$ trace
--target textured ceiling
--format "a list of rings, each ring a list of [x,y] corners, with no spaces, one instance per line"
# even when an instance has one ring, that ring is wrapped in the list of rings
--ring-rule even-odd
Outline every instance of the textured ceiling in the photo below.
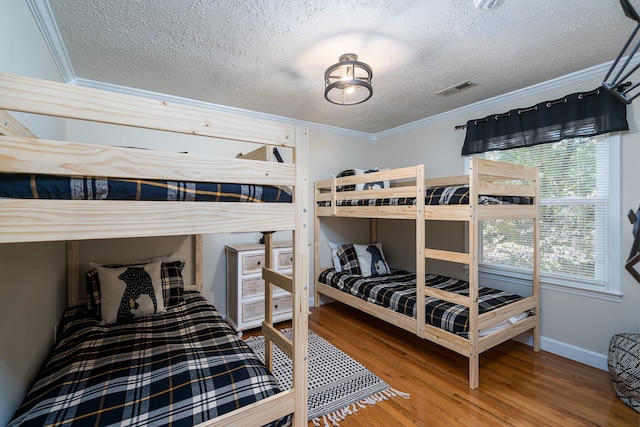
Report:
[[[625,17],[618,0],[499,0],[499,6],[490,10],[476,9],[472,0],[249,0],[50,0],[51,9],[76,77],[116,85],[125,86],[367,133],[377,133],[613,60],[635,26],[633,21]],[[353,106],[332,105],[324,99],[323,71],[346,52],[353,52],[373,68],[373,97],[365,103]],[[435,95],[440,90],[469,79],[477,85],[449,96]]]

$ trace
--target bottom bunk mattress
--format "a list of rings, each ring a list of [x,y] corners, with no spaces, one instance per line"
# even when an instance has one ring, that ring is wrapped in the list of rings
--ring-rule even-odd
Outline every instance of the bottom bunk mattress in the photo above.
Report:
[[[416,273],[396,270],[389,274],[366,277],[337,272],[333,269],[327,269],[320,274],[319,282],[325,284],[366,301],[414,318],[417,316],[416,301]],[[466,337],[469,331],[469,309],[465,306],[441,300],[434,297],[425,297],[426,305],[426,323],[444,330]],[[487,287],[478,287],[479,315],[522,299],[519,295]],[[461,280],[438,275],[426,274],[425,279],[426,286],[462,295],[468,296],[468,282]],[[487,330],[481,331],[481,335],[486,335],[500,328],[500,324],[495,327]],[[512,319],[513,323],[526,317],[529,313],[525,313]]]
[[[8,426],[29,425],[120,425],[136,426],[159,425],[192,426],[278,393],[277,381],[251,349],[235,333],[211,304],[197,292],[184,292],[185,303],[169,309],[165,313],[138,319],[126,323],[103,326],[89,310],[83,307],[71,307],[63,315],[61,336],[33,386]],[[275,426],[286,425],[290,420],[289,416],[270,425]]]

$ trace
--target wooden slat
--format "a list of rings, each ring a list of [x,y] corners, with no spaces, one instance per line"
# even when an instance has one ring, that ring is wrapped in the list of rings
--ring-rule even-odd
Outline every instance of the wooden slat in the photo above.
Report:
[[[483,330],[492,327],[492,326],[510,318],[514,316],[536,308],[537,303],[535,297],[529,297],[496,309],[492,310],[481,315],[479,315],[478,322],[478,329]]]
[[[480,179],[505,180],[514,180],[518,179],[527,180],[532,180],[536,178],[536,174],[537,168],[485,159],[473,157],[469,160],[477,169],[477,173]]]
[[[236,157],[241,159],[250,160],[269,161],[273,161],[273,147],[267,146],[263,146],[244,154],[240,154]]]
[[[468,307],[469,307],[471,303],[469,297],[467,296],[430,287],[426,287],[425,295],[443,300]]]
[[[335,195],[336,200],[359,200],[396,198],[402,198],[406,197],[408,198],[415,197],[416,191],[415,186],[406,186],[408,187],[395,188],[376,189],[357,191],[351,191],[337,192],[336,197]],[[321,197],[317,201],[323,200]]]
[[[470,353],[469,344],[468,340],[439,328],[427,324],[425,327],[425,338],[433,342],[457,353],[468,357]]]
[[[295,178],[295,166],[291,164],[274,163],[210,156],[126,148],[71,142],[0,136],[0,172],[60,174],[61,175],[115,177],[136,179],[140,178],[244,183],[250,184],[258,182],[265,185],[277,185],[292,186]]]
[[[352,295],[347,294],[341,291],[316,281],[315,286],[317,292],[324,295],[358,309],[375,317],[413,333],[417,334],[416,320],[412,318],[377,305],[371,304]]]
[[[244,232],[254,232],[258,230],[283,231],[295,228],[294,212],[296,205],[289,203],[245,203],[229,202],[225,203],[129,201],[33,200],[0,199],[0,243],[40,241],[73,240],[217,233]]]
[[[6,111],[0,109],[0,135],[14,136],[21,137],[36,138],[38,137],[19,121]]]
[[[166,101],[110,92],[21,76],[0,73],[0,109],[129,126],[242,141],[281,146],[294,146],[295,126],[279,122],[263,120],[215,110],[171,103]]]
[[[531,330],[534,328],[538,321],[537,316],[528,317],[509,327],[480,338],[479,339],[477,348],[480,353],[486,351],[507,340],[517,336],[524,332]]]
[[[262,332],[266,340],[270,341],[277,345],[289,358],[293,359],[294,355],[293,343],[284,336],[281,332],[276,329],[271,325],[263,321],[262,326]]]
[[[289,276],[283,274],[272,270],[265,267],[262,270],[262,276],[265,281],[270,283],[274,285],[291,293],[294,293],[293,279]]]
[[[522,184],[508,184],[489,182],[479,182],[477,185],[478,194],[482,195],[505,196],[534,197],[536,193],[534,186]]]
[[[197,427],[257,427],[262,426],[269,420],[275,420],[283,417],[293,412],[295,396],[294,390],[287,390],[254,403],[225,414],[219,416],[209,421],[198,424]]]
[[[468,175],[463,175],[459,176],[444,177],[434,178],[430,178],[426,179],[426,187],[443,186],[451,186],[468,185],[469,181]]]
[[[470,221],[472,214],[472,209],[467,205],[427,205],[425,208],[425,220],[458,221]]]
[[[444,250],[440,250],[425,248],[424,254],[426,258],[434,259],[465,264],[469,264],[472,260],[470,254],[466,253],[457,252]]]

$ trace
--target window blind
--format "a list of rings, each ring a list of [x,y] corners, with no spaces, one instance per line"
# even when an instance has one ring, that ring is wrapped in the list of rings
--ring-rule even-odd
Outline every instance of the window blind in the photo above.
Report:
[[[502,151],[484,152],[480,157],[539,167],[540,175],[540,272],[575,279],[584,279],[590,283],[604,286],[607,272],[606,253],[607,236],[606,217],[608,198],[608,157],[606,147],[606,137],[568,139],[553,143]],[[481,262],[516,267],[532,267],[532,222],[528,220],[482,221]]]

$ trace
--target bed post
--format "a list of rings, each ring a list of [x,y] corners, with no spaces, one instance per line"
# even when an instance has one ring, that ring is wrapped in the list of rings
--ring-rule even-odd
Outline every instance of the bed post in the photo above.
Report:
[[[319,279],[320,271],[320,241],[319,243],[320,235],[320,221],[314,210],[314,272],[313,283],[314,283]],[[320,294],[316,291],[314,285],[314,306],[319,308],[320,304]],[[314,209],[317,207],[314,203]],[[317,194],[317,188],[316,190],[316,196]]]
[[[68,307],[78,304],[79,300],[79,241],[75,240],[70,240],[66,242],[67,287],[68,293],[67,298],[68,302],[67,303]]]
[[[197,234],[193,236],[194,266],[194,283],[195,287],[198,292],[203,292],[203,239],[201,234]]]
[[[479,335],[478,326],[478,267],[479,245],[478,197],[479,171],[475,163],[474,158],[471,158],[469,164],[469,186],[470,190],[469,199],[469,210],[468,230],[470,260],[469,269],[469,334],[468,338],[469,342],[469,389],[477,389],[479,385],[479,365],[478,342]]]
[[[273,285],[270,281],[265,281],[264,322],[273,328]],[[265,263],[264,268],[271,270],[273,267],[273,236],[272,232],[263,232],[264,242],[264,246]],[[268,369],[273,373],[273,344],[268,334],[265,334],[265,363]]]
[[[535,316],[536,314],[536,324],[533,330],[533,349],[536,353],[540,351],[540,339],[541,335],[540,324],[541,309],[540,302],[540,270],[539,259],[540,245],[539,232],[540,234],[539,225],[539,169],[536,168],[534,187],[535,191],[534,201],[535,205],[535,218],[533,218],[533,276],[532,291],[536,301]]]
[[[309,294],[308,243],[309,237],[308,214],[309,185],[308,180],[308,135],[306,129],[296,126],[296,143],[294,154],[297,172],[294,198],[296,207],[296,222],[293,234],[294,272],[293,331],[293,370],[292,387],[295,392],[295,399],[293,421],[293,427],[306,427],[308,423],[307,417],[308,355],[308,332]]]
[[[416,182],[415,183],[416,189],[415,226],[416,238],[415,236],[416,252],[416,299],[417,303],[416,312],[416,334],[421,338],[425,338],[426,311],[425,302],[425,265],[426,261],[425,252],[426,247],[425,230],[426,225],[425,206],[425,169],[424,165],[417,165],[415,171]]]

